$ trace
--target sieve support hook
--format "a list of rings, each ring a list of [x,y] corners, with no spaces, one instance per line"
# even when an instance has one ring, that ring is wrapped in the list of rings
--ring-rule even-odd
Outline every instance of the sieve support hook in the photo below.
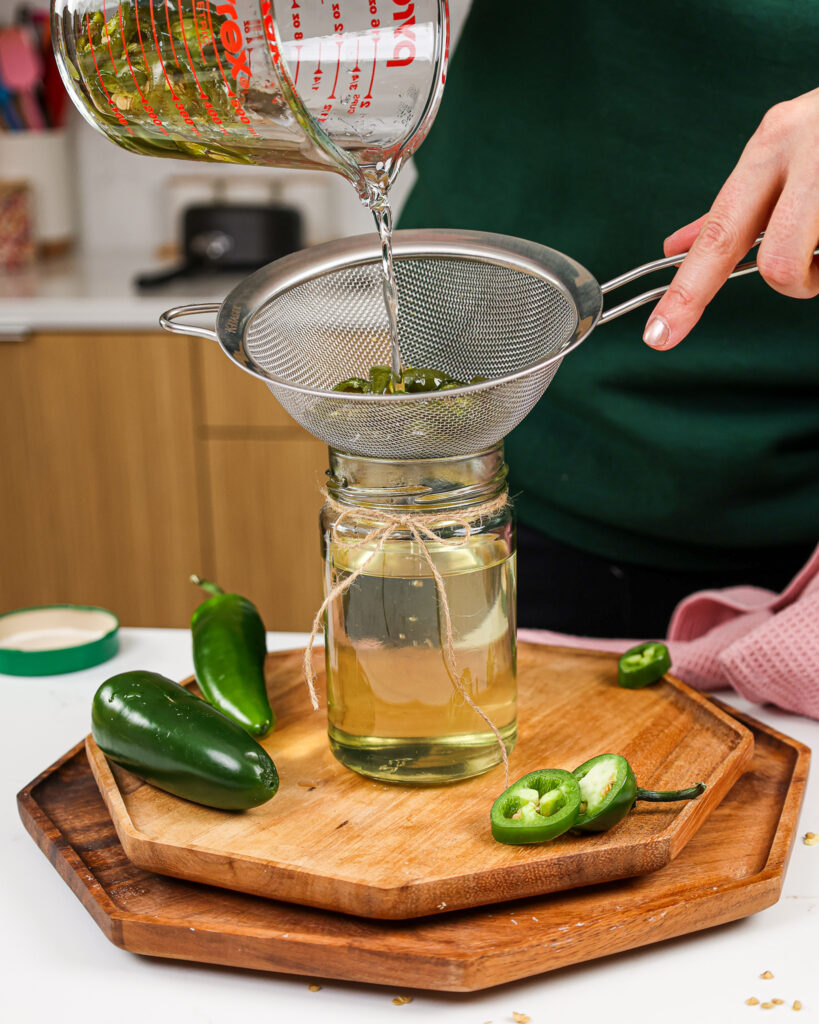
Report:
[[[610,280],[600,287],[604,295],[643,276],[658,270],[679,266],[689,253],[688,252],[647,263]],[[608,310],[604,310],[598,321],[601,325],[660,297],[670,288],[669,284],[647,291]],[[756,259],[737,265],[735,270],[729,275],[729,280],[759,271]],[[752,249],[759,245],[765,236],[762,232],[753,244]],[[814,253],[819,256],[819,248]]]
[[[212,329],[177,323],[181,317],[206,314],[217,314],[221,308],[220,304],[208,303],[177,306],[163,313],[159,319],[160,326],[168,332],[177,334],[203,337],[209,340],[218,341],[217,333]]]

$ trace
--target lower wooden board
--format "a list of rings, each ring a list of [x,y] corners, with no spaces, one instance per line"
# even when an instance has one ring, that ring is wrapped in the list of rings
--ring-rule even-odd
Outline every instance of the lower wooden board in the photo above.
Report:
[[[511,757],[513,779],[540,767],[574,768],[592,756],[609,751],[626,755],[643,787],[670,791],[703,780],[708,788],[696,801],[639,805],[619,826],[605,833],[582,836],[568,834],[548,844],[515,848],[494,842],[489,826],[489,808],[504,787],[501,768],[457,785],[430,788],[397,786],[365,779],[341,766],[328,749],[325,714],[311,710],[301,670],[302,651],[268,655],[267,684],[278,719],[275,731],[262,741],[278,766],[281,787],[272,801],[239,815],[199,806],[161,791],[111,764],[89,737],[89,761],[128,858],[142,868],[186,879],[364,917],[405,919],[600,883],[657,870],[676,857],[749,765],[754,751],[751,733],[699,693],[670,676],[645,690],[631,691],[617,686],[617,658],[612,654],[521,643],[518,654],[519,742]],[[315,662],[323,680],[322,653]]]
[[[753,764],[676,859],[665,868],[641,877],[537,898],[403,922],[366,920],[186,882],[144,871],[128,861],[93,778],[81,743],[18,794],[19,813],[28,831],[107,936],[114,944],[138,954],[260,970],[442,991],[475,991],[736,920],[768,907],[777,901],[795,835],[808,770],[809,752],[805,746],[746,717],[736,715],[755,735]]]

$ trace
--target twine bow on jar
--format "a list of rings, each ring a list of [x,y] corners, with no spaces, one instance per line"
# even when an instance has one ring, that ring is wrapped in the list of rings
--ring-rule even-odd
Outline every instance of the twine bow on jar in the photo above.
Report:
[[[434,580],[444,621],[444,638],[443,649],[449,675],[455,690],[486,724],[497,740],[502,756],[507,787],[509,778],[509,764],[505,745],[498,729],[488,716],[473,700],[463,686],[458,672],[451,615],[444,580],[428,548],[428,541],[449,547],[460,547],[468,543],[476,525],[499,514],[507,508],[509,500],[505,493],[489,501],[469,507],[460,514],[431,512],[403,512],[373,508],[352,507],[340,503],[325,493],[326,505],[336,516],[332,529],[332,540],[334,544],[352,549],[373,546],[371,550],[352,573],[332,586],[317,611],[304,655],[303,668],[313,708],[319,707],[312,656],[315,641],[322,630],[324,614],[331,603],[347,591],[375,557],[382,552],[387,541],[398,532],[408,533],[417,544],[421,555],[428,566]],[[371,530],[361,537],[350,539],[342,536],[341,527],[351,517],[375,523]],[[435,530],[455,525],[463,528],[463,535],[444,538]]]

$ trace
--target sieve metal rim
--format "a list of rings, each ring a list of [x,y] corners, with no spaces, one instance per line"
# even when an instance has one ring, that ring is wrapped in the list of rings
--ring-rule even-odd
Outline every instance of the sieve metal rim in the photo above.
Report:
[[[466,395],[492,389],[558,363],[591,333],[602,315],[603,295],[600,285],[587,269],[563,253],[540,244],[502,234],[456,229],[419,229],[396,231],[393,235],[393,256],[396,261],[420,257],[443,259],[467,259],[509,268],[540,279],[561,292],[576,313],[575,330],[560,351],[505,376],[448,390],[446,396]],[[245,334],[260,308],[301,284],[339,270],[381,262],[380,242],[372,233],[328,242],[291,254],[261,268],[239,283],[225,298],[217,312],[215,328],[219,345],[231,361],[253,377],[287,390],[318,397],[356,403],[384,402],[384,395],[366,395],[328,390],[295,383],[262,370],[245,348]],[[389,395],[390,405],[428,402],[434,394],[422,393]]]

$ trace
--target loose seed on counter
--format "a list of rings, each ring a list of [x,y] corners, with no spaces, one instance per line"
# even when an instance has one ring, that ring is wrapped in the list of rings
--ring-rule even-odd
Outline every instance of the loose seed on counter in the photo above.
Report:
[[[765,1002],[761,1003],[761,1008],[766,1009],[774,1008],[773,1007],[774,1003],[770,1002]]]
[[[308,985],[308,990],[312,992],[316,992],[320,990],[321,990],[321,986],[317,984],[313,983]]]
[[[751,1006],[759,1004],[759,999],[752,996],[745,1000],[745,1004]]]
[[[401,995],[401,996],[394,997],[392,1001],[394,1005],[404,1005],[412,1002],[412,997],[407,995]]]
[[[771,1000],[774,1005],[780,1005],[784,1004],[784,1000],[779,998],[775,998]]]
[[[797,1011],[801,1011],[802,1007],[802,1004],[800,1000],[795,1000],[792,1005],[792,1010]]]
[[[808,832],[803,836],[803,841],[804,845],[809,846],[814,846],[819,845],[819,835],[812,832]]]
[[[526,1014],[517,1012],[513,1012],[512,1017],[516,1024],[529,1024],[531,1018]]]
[[[760,978],[764,980],[769,980],[774,978],[773,974],[769,969],[760,974]]]

